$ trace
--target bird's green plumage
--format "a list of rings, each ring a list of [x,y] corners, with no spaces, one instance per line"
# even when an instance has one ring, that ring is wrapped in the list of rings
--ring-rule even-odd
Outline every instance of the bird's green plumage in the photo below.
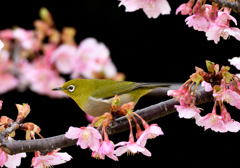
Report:
[[[131,82],[123,81],[117,81],[98,79],[74,79],[65,83],[62,87],[64,92],[70,96],[78,105],[82,110],[91,115],[95,116],[96,113],[98,115],[105,112],[100,112],[102,104],[103,105],[107,107],[109,106],[109,112],[111,103],[107,101],[112,98],[116,95],[120,96],[120,101],[122,101],[122,103],[127,103],[132,101],[136,104],[138,102],[139,98],[151,91],[155,88],[160,87],[166,87],[170,85],[155,85],[140,83]],[[72,92],[69,91],[68,88],[71,84],[75,86],[75,90]],[[123,100],[121,100],[121,99],[121,94],[123,98]],[[94,108],[90,110],[91,107],[95,107]],[[125,100],[129,102],[123,102]]]

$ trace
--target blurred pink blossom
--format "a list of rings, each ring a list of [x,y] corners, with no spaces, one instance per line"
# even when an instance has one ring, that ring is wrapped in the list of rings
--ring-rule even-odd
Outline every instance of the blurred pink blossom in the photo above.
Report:
[[[71,76],[73,78],[78,78],[80,74],[81,75],[86,78],[94,78],[94,73],[98,72],[100,73],[101,72],[105,73],[108,77],[113,77],[116,73],[116,69],[113,63],[111,62],[110,57],[110,53],[108,49],[103,43],[99,43],[93,38],[87,38],[80,43],[78,49],[77,48],[76,58],[73,65],[73,72]],[[104,67],[107,66],[107,68]]]
[[[232,59],[228,59],[228,61],[229,61],[231,65],[235,66],[239,71],[240,69],[240,57],[233,57]]]
[[[18,84],[18,79],[16,78],[12,75],[8,73],[3,73],[1,74],[0,72],[0,94],[6,93],[7,92],[16,88]]]
[[[2,109],[2,105],[3,101],[1,99],[0,101],[0,111]]]
[[[23,82],[21,83],[28,84],[31,90],[39,94],[43,95],[47,95],[53,98],[60,98],[67,97],[67,95],[62,92],[56,92],[52,91],[52,88],[63,85],[65,82],[64,78],[60,77],[57,71],[50,69],[51,68],[47,66],[43,57],[35,60],[34,61],[32,64],[32,65],[26,63],[22,65],[27,67],[22,67],[22,73],[21,71],[22,76],[21,79],[26,81]]]
[[[55,49],[52,53],[50,60],[53,63],[55,63],[57,70],[63,74],[70,74],[72,71],[73,64],[75,59],[76,55],[77,48],[74,46],[65,44],[61,44],[56,50]]]
[[[22,28],[16,28],[18,29],[14,29],[13,32],[13,38],[17,39],[17,41],[18,39],[20,43],[23,48],[27,50],[33,50],[35,48],[34,41],[34,32],[30,30],[26,30]]]
[[[0,38],[5,40],[9,40],[13,39],[13,31],[10,29],[3,29],[5,30],[1,30],[0,33]]]

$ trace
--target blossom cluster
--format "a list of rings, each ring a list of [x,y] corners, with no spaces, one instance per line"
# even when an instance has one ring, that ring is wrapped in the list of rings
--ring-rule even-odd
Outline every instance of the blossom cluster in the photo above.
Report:
[[[4,47],[0,52],[0,94],[6,93],[10,90],[17,88],[18,90],[23,91],[28,87],[34,92],[54,98],[58,98],[67,97],[64,93],[51,91],[52,88],[63,85],[66,81],[62,76],[67,74],[71,78],[103,78],[115,80],[123,80],[125,75],[117,73],[117,69],[111,59],[109,50],[104,43],[99,42],[94,38],[87,38],[81,41],[79,45],[77,45],[74,39],[76,31],[73,27],[64,27],[61,33],[54,27],[54,23],[50,13],[46,8],[42,8],[40,11],[41,20],[34,21],[35,30],[27,30],[23,28],[17,27],[13,29],[0,30],[0,38],[4,44],[0,43],[0,48]]]
[[[176,13],[177,15],[180,11],[182,15],[190,15],[185,20],[185,21],[189,27],[193,27],[196,30],[205,32],[206,36],[207,36],[207,40],[214,40],[215,44],[216,44],[220,41],[220,37],[224,37],[222,38],[226,40],[230,35],[235,37],[238,40],[240,40],[240,30],[236,27],[230,27],[230,23],[231,19],[237,26],[237,22],[234,17],[230,15],[230,9],[226,7],[219,9],[219,6],[213,2],[212,5],[206,4],[205,5],[206,0],[197,0],[196,4],[194,5],[195,0],[189,0],[189,2],[181,5],[177,8]]]
[[[168,0],[119,0],[121,1],[119,5],[119,6],[124,5],[126,8],[125,12],[131,12],[135,11],[139,9],[143,9],[148,18],[157,18],[160,14],[164,15],[166,14],[170,14],[171,9],[169,3],[166,1]]]
[[[45,155],[40,155],[42,154],[38,151],[34,151],[35,155],[32,159],[32,166],[35,168],[43,168],[64,163],[67,161],[71,160],[71,156],[65,152],[66,153],[57,152],[61,149],[57,149],[50,152]],[[18,110],[18,115],[16,121],[17,124],[18,122],[18,129],[26,131],[26,140],[31,140],[32,138],[35,139],[35,133],[42,138],[43,138],[40,134],[41,129],[35,124],[29,122],[25,123],[21,123],[27,116],[30,112],[30,106],[27,104],[19,105],[21,104],[16,104],[16,106]],[[5,167],[11,168],[15,168],[21,165],[21,158],[25,158],[26,157],[26,153],[25,152],[12,155],[10,155],[5,152],[0,148],[0,167],[7,166]],[[14,121],[6,116],[1,116],[0,121],[0,129],[1,133],[3,131],[14,123]],[[15,136],[15,131],[11,132],[6,138],[9,140],[14,140],[11,138]],[[2,101],[0,99],[0,111],[2,106]]]
[[[139,152],[147,156],[151,156],[151,153],[145,147],[147,139],[151,139],[157,137],[155,136],[163,135],[161,128],[156,124],[152,124],[149,126],[146,121],[145,121],[137,114],[132,111],[134,107],[134,103],[132,102],[125,104],[120,108],[119,103],[120,105],[118,96],[115,96],[111,109],[111,114],[108,112],[101,116],[97,117],[93,120],[92,124],[87,127],[79,127],[81,128],[74,127],[70,127],[68,131],[66,132],[65,136],[70,139],[78,139],[77,144],[83,149],[88,148],[92,150],[92,157],[99,159],[103,159],[104,160],[106,156],[118,162],[118,156],[120,156],[124,153],[131,154],[133,155]],[[111,119],[112,121],[112,114],[118,113],[119,112],[126,116],[129,122],[130,130],[129,141],[125,141],[115,144],[111,141],[110,141],[105,129],[105,127],[109,126]],[[133,119],[135,120],[137,132],[136,135],[137,141],[135,142],[132,130],[131,121]],[[141,121],[145,130],[143,132],[133,115],[137,116]],[[100,134],[98,130],[101,125],[102,127],[102,133]],[[96,129],[93,127],[95,126],[99,127]],[[114,150],[115,147],[119,147],[118,148]]]
[[[190,80],[189,80],[177,90],[169,90],[168,95],[173,97],[180,102],[180,105],[174,105],[177,110],[180,118],[196,118],[196,124],[205,128],[205,130],[210,128],[212,130],[218,132],[228,132],[226,131],[234,132],[238,132],[240,129],[240,123],[231,118],[231,116],[224,104],[226,102],[240,110],[240,78],[236,75],[229,73],[229,66],[223,66],[219,72],[219,65],[209,61],[205,61],[207,62],[208,73],[204,72],[201,68],[196,68],[197,72],[190,76]],[[211,113],[209,113],[204,116],[200,115],[201,111],[195,105],[195,90],[197,86],[200,82],[205,88],[206,93],[207,92],[213,91],[213,97],[216,99]],[[196,82],[196,86],[192,94],[191,89],[192,83],[190,87],[189,85],[191,81]],[[217,110],[217,104],[219,107],[219,113]]]

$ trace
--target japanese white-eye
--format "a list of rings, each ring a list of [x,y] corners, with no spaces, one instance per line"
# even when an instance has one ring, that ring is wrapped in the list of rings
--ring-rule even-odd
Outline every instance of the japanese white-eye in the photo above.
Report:
[[[136,104],[141,97],[151,91],[158,87],[168,87],[171,85],[155,85],[143,83],[139,83],[124,81],[116,81],[100,79],[74,79],[67,82],[61,87],[54,88],[53,90],[61,90],[72,98],[84,112],[94,117],[102,115],[106,112],[109,112],[113,97],[117,94],[120,99],[120,107],[124,104],[132,101]]]

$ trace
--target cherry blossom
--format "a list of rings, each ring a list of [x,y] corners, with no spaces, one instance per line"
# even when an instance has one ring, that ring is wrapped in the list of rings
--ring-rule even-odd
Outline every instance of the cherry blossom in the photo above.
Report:
[[[228,89],[224,91],[221,91],[218,93],[213,94],[214,97],[216,97],[216,100],[221,101],[225,101],[231,105],[236,107],[236,108],[240,109],[240,95],[234,91]]]
[[[204,12],[200,12],[196,14],[194,14],[190,16],[185,19],[185,22],[188,22],[186,23],[189,27],[193,27],[196,30],[201,31],[205,31],[205,32],[209,29],[210,25],[210,22],[208,18],[205,14]]]
[[[81,75],[86,78],[94,78],[94,73],[98,72],[99,73],[103,71],[104,70],[104,66],[108,66],[109,63],[111,67],[106,70],[110,70],[113,72],[107,72],[114,76],[116,72],[116,68],[112,67],[114,66],[110,60],[110,54],[109,50],[103,43],[99,43],[93,38],[87,38],[82,41],[79,45],[78,50],[77,48],[76,58],[73,65],[73,72],[71,76],[72,78],[76,78],[80,75]]]
[[[76,52],[77,50],[75,46],[65,44],[61,44],[57,49],[53,51],[50,59],[52,63],[55,63],[57,70],[63,74],[70,74],[72,70],[73,64],[75,58]]]
[[[27,156],[26,153],[17,153],[19,154],[11,155],[7,155],[8,159],[5,164],[6,167],[11,168],[15,168],[19,166],[20,166],[21,162],[21,158],[25,158]]]
[[[18,28],[14,30],[13,31],[13,38],[17,39],[19,40],[21,45],[24,49],[31,50],[35,49],[35,45],[34,42],[35,42],[33,38],[34,38],[34,32],[29,30],[26,30],[22,28]]]
[[[223,105],[221,107],[221,115],[223,119],[223,121],[225,124],[226,129],[231,132],[238,132],[240,129],[240,123],[236,121],[233,120],[230,115],[227,111],[226,107]]]
[[[205,91],[208,92],[212,91],[212,87],[210,83],[203,81],[201,85],[201,86],[205,87]]]
[[[0,166],[3,167],[7,161],[8,157],[7,159],[7,155],[4,151],[3,152],[1,148],[0,150]]]
[[[157,136],[165,134],[163,133],[161,128],[156,124],[151,124],[148,128],[143,131],[137,141],[140,145],[145,146],[146,144],[147,139],[152,139],[156,137]]]
[[[13,76],[12,74],[7,73],[3,73],[1,74],[0,72],[0,94],[2,94],[14,89],[18,84],[18,79]]]
[[[170,14],[171,9],[168,2],[165,0],[119,0],[122,2],[119,5],[119,6],[124,5],[126,8],[126,12],[132,12],[139,9],[143,9],[143,10],[148,17],[149,18],[157,18],[160,14],[164,15],[166,14]]]
[[[116,156],[120,156],[124,153],[127,152],[129,155],[129,153],[133,154],[137,154],[135,153],[140,152],[145,155],[150,157],[151,155],[151,154],[144,146],[140,145],[140,143],[138,140],[136,144],[134,141],[130,140],[127,142],[120,142],[115,145],[115,147],[119,146],[123,146],[118,148],[114,151],[114,154],[116,154]]]
[[[229,61],[231,65],[235,66],[239,71],[240,69],[240,57],[233,57],[232,59],[228,59],[228,61]]]
[[[174,106],[177,110],[179,114],[180,119],[181,118],[185,118],[189,119],[193,117],[197,114],[200,113],[199,107],[198,109],[196,106],[187,105],[183,106],[179,105],[181,106],[177,105],[174,105]]]
[[[41,57],[41,58],[35,60],[32,64],[33,65],[27,64],[23,64],[27,67],[22,67],[21,71],[21,75],[22,75],[21,79],[24,80],[23,85],[24,85],[28,84],[30,89],[35,92],[42,95],[47,95],[54,98],[63,98],[68,96],[65,93],[59,92],[58,93],[51,90],[53,88],[60,85],[60,86],[64,84],[65,82],[64,78],[60,77],[60,76],[57,71],[52,70],[51,68],[46,65],[46,61],[45,57]]]
[[[227,130],[221,116],[218,115],[213,113],[210,113],[208,114],[203,117],[196,117],[196,123],[198,126],[202,126],[206,129],[204,130],[211,128],[213,131],[218,132],[227,132]]]
[[[35,153],[35,157],[32,158],[32,166],[35,168],[51,167],[52,166],[61,164],[65,163],[65,162],[70,160],[72,157],[66,153],[59,153],[55,151],[47,154],[48,155],[43,156],[39,154],[41,153],[37,151]]]
[[[68,131],[66,132],[65,136],[70,139],[78,139],[77,144],[78,145],[83,149],[85,149],[89,147],[92,151],[96,151],[98,150],[100,145],[99,140],[103,138],[102,137],[98,131],[92,127],[84,127],[78,128],[74,127],[70,127]]]
[[[0,111],[2,109],[2,105],[3,101],[1,99],[0,101]]]
[[[221,36],[225,39],[226,39],[230,36],[229,35],[233,36],[238,40],[240,40],[240,29],[239,29],[235,27],[229,27],[230,20],[232,20],[237,26],[237,22],[235,18],[228,13],[230,13],[228,8],[226,8],[225,7],[224,12],[218,12],[218,16],[215,22],[214,21],[206,32],[207,40],[215,40],[213,41],[217,44],[220,40],[220,36]]]
[[[194,3],[194,0],[190,0],[188,3],[184,3],[179,6],[176,10],[176,16],[181,10],[181,14],[184,15],[191,15],[192,13],[192,7]]]
[[[116,161],[118,161],[118,158],[113,154],[114,152],[114,145],[112,141],[106,140],[108,141],[103,141],[101,144],[101,145],[98,150],[96,154],[95,152],[92,156],[94,157],[95,155],[97,159],[98,157],[99,159],[99,157],[104,160],[105,159],[105,155],[112,159]]]

